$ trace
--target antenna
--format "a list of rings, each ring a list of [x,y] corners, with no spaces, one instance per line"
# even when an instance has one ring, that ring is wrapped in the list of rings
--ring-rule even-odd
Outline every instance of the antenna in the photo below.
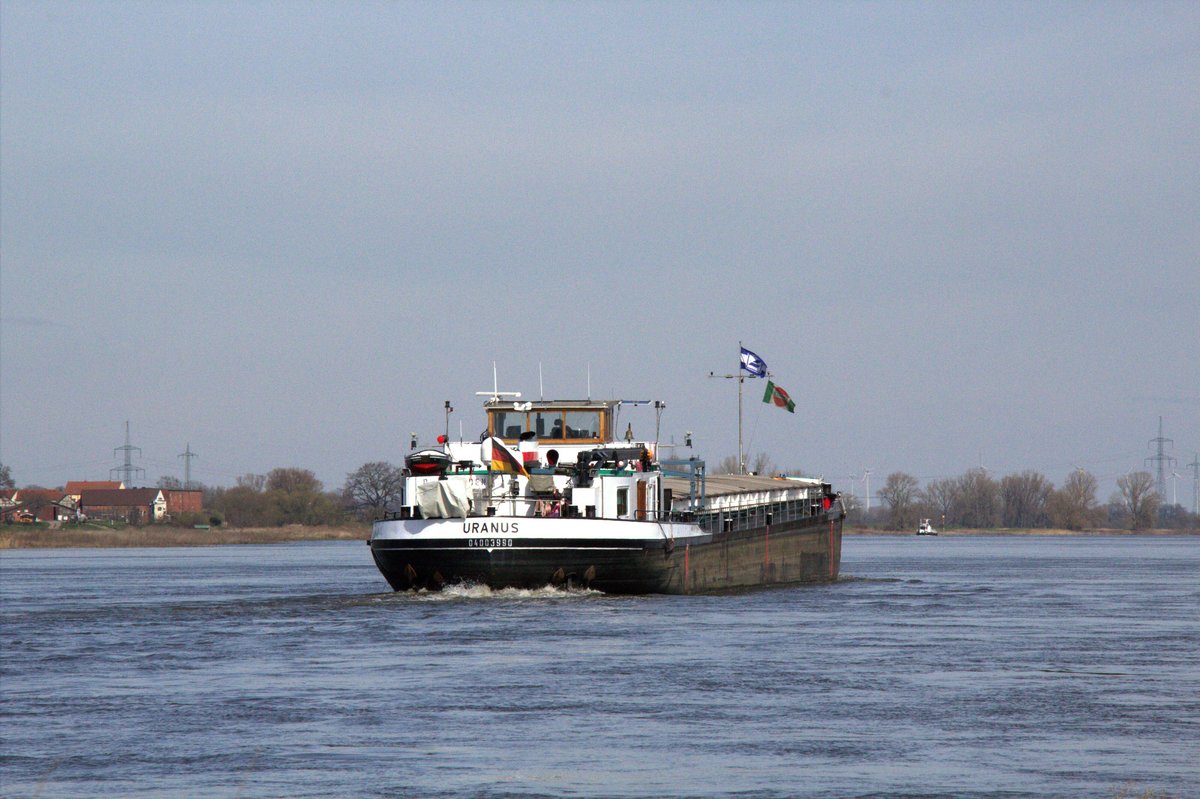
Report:
[[[1165,469],[1174,467],[1177,461],[1174,457],[1164,454],[1164,444],[1173,444],[1173,440],[1164,438],[1162,434],[1162,416],[1159,416],[1159,435],[1155,438],[1149,440],[1148,445],[1157,445],[1157,455],[1145,458],[1144,462],[1148,464],[1152,462],[1156,463],[1157,470],[1156,489],[1160,497],[1165,497]]]
[[[655,432],[655,449],[654,453],[655,459],[659,457],[660,436],[661,428],[661,417],[667,406],[665,402],[657,400],[654,403],[656,417]]]
[[[128,489],[131,485],[134,478],[138,473],[145,474],[145,470],[132,465],[132,453],[136,450],[140,458],[142,453],[141,449],[130,444],[130,430],[128,419],[125,423],[125,445],[114,449],[114,455],[118,452],[124,452],[124,462],[122,466],[110,469],[110,477],[114,472],[123,475],[122,481]]]
[[[178,455],[177,457],[185,459],[184,468],[184,480],[183,489],[190,489],[192,486],[190,475],[190,469],[191,459],[198,457],[198,454],[190,451],[190,441],[186,447],[184,453]]]
[[[502,396],[521,397],[521,392],[502,392],[498,390],[498,379],[497,375],[496,362],[493,360],[493,390],[490,392],[474,392],[478,396],[485,396],[489,397],[488,403],[494,403],[499,402]]]
[[[539,400],[544,400],[544,392],[543,379],[542,362],[539,361],[538,367],[539,373]]]

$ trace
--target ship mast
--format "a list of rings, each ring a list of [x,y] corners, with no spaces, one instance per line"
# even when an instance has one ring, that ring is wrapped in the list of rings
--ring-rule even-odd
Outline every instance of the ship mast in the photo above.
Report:
[[[718,375],[713,372],[709,374],[709,378],[734,379],[738,380],[738,474],[745,474],[745,467],[743,449],[743,386],[745,377],[742,373],[741,354],[744,345],[739,340],[739,363],[737,373]]]

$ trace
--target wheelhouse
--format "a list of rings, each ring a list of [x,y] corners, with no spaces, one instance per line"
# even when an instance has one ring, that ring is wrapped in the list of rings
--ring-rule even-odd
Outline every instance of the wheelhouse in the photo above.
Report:
[[[523,438],[536,437],[540,443],[559,444],[597,445],[613,440],[612,429],[617,401],[537,401],[522,403],[499,403],[487,408],[488,433],[510,445],[515,444]]]

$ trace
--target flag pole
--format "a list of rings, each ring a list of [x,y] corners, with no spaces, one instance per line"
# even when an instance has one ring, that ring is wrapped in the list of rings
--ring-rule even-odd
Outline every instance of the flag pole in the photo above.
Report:
[[[739,475],[745,474],[743,448],[743,390],[744,378],[741,367],[741,352],[743,345],[739,339],[739,364],[736,372],[738,376],[738,463]]]
[[[744,349],[741,341],[739,341],[739,364],[735,373],[719,375],[710,371],[708,378],[737,379],[738,385],[738,474],[745,474],[743,431],[743,385],[745,378],[742,356]],[[763,371],[765,376],[765,363],[762,363]],[[750,376],[761,376],[756,373]]]

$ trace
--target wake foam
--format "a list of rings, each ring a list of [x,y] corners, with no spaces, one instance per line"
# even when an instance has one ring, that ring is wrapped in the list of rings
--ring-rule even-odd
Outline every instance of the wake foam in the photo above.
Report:
[[[493,589],[485,585],[472,583],[456,583],[444,587],[439,591],[432,591],[421,589],[411,596],[422,601],[500,600],[556,600],[604,596],[603,592],[582,588],[560,588],[549,584],[535,589],[514,588]]]

